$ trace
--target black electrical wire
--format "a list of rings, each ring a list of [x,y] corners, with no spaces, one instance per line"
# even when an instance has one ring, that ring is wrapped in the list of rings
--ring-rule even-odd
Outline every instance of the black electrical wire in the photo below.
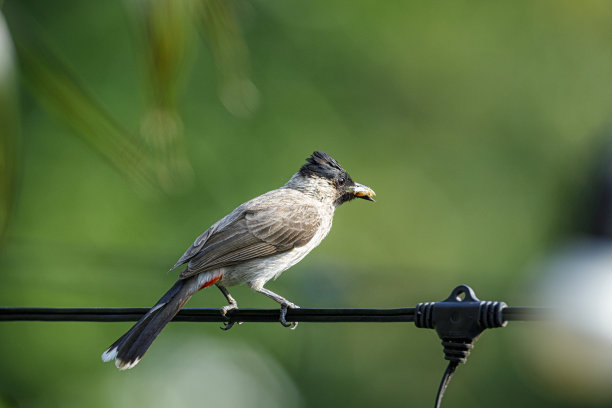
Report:
[[[138,321],[150,308],[47,308],[25,307],[0,307],[0,321],[70,321],[93,322],[119,322]],[[302,308],[298,309],[288,309],[287,320],[298,322],[370,322],[374,323],[393,322],[414,322],[417,308],[372,309],[359,308],[355,309],[317,309]],[[230,321],[251,322],[278,322],[279,316],[279,309],[238,309],[229,313]],[[204,322],[227,322],[221,315],[219,309],[207,308],[187,308],[180,311],[173,321]],[[546,318],[546,309],[531,307],[508,307],[503,310],[503,319],[510,321],[521,321],[542,320]]]
[[[436,408],[440,408],[442,399],[445,391],[449,384],[453,374],[459,363],[458,361],[450,361],[443,375],[437,394],[434,407]]]

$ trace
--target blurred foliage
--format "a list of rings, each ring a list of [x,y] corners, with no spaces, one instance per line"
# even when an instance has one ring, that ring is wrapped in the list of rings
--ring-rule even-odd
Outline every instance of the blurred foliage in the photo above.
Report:
[[[444,298],[457,283],[469,283],[482,299],[503,300],[512,305],[531,302],[521,291],[533,277],[527,265],[563,240],[575,223],[575,210],[583,204],[593,153],[608,135],[612,98],[612,10],[605,1],[425,2],[172,1],[136,0],[102,2],[7,0],[1,5],[17,51],[20,81],[0,81],[9,88],[22,85],[20,112],[14,94],[0,101],[2,155],[10,170],[0,176],[15,194],[1,197],[4,214],[14,196],[9,228],[0,250],[0,304],[7,306],[139,306],[152,304],[172,283],[176,275],[164,273],[198,234],[243,201],[284,184],[315,148],[331,153],[357,180],[377,190],[377,203],[353,202],[338,210],[332,232],[320,247],[269,287],[305,307],[399,307]],[[411,325],[301,324],[294,333],[277,325],[245,324],[223,334],[215,325],[171,324],[136,369],[124,374],[100,362],[99,355],[129,324],[23,323],[0,324],[0,344],[5,351],[0,378],[0,407],[165,405],[224,400],[213,392],[232,394],[226,406],[430,406],[444,366],[441,347],[434,333],[417,330]],[[465,367],[460,367],[443,402],[449,406],[609,407],[612,399],[609,389],[578,401],[547,388],[526,347],[515,347],[518,338],[528,344],[534,330],[531,325],[510,324],[506,329],[484,333]],[[274,307],[269,300],[242,287],[231,289],[241,307]],[[190,307],[219,307],[225,300],[211,290],[192,299]],[[174,392],[191,381],[181,374],[181,367],[199,379],[191,394]],[[166,191],[152,199],[140,191]],[[269,396],[252,391],[270,389]]]
[[[223,104],[232,114],[242,117],[248,117],[256,111],[259,103],[259,92],[250,79],[250,73],[248,49],[241,34],[234,3],[222,0],[203,0],[197,2],[197,12],[202,30],[209,45],[211,54],[217,67],[219,86],[219,95]]]
[[[16,81],[14,63],[14,53],[11,39],[3,16],[0,12],[0,143],[0,246],[1,246],[15,199],[15,191],[18,173],[20,132],[19,123],[19,102],[17,96]]]
[[[134,14],[143,19],[146,46],[148,57],[146,65],[148,72],[150,95],[149,107],[141,122],[141,133],[146,143],[150,147],[158,180],[165,191],[174,192],[183,190],[191,184],[192,170],[185,152],[183,137],[183,125],[177,109],[176,93],[181,72],[185,65],[185,53],[191,44],[193,30],[190,29],[191,3],[184,1],[154,0],[137,3],[138,9],[134,10]]]
[[[11,25],[16,37],[15,41],[22,75],[33,96],[46,108],[59,117],[76,131],[77,135],[86,141],[140,188],[151,189],[153,181],[146,165],[146,155],[133,137],[114,120],[104,107],[99,104],[69,69],[42,40],[43,34],[36,29],[36,23],[28,19],[24,13],[19,13],[15,19],[16,23]]]

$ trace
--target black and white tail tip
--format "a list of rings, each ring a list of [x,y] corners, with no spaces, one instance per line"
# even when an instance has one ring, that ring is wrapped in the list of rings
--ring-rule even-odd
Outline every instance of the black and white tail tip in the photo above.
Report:
[[[139,357],[132,361],[124,361],[117,357],[118,351],[117,347],[112,346],[103,353],[101,358],[103,362],[107,362],[115,360],[115,366],[120,370],[126,370],[132,368],[139,363],[141,357]]]

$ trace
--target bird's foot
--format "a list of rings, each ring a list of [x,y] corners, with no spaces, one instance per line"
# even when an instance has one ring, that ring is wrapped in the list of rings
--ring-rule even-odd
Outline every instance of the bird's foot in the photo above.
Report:
[[[281,324],[285,327],[291,327],[292,330],[295,330],[298,324],[298,322],[294,322],[288,323],[286,320],[286,316],[288,308],[293,308],[291,309],[300,308],[299,306],[294,304],[290,302],[286,302],[281,304],[280,318],[279,320]]]
[[[221,315],[227,320],[223,322],[224,326],[219,328],[221,329],[225,331],[226,331],[232,328],[236,322],[230,320],[230,319],[227,315],[227,313],[233,310],[237,310],[239,306],[235,302],[228,305],[221,307],[220,311]],[[238,324],[242,324],[242,322],[238,322]]]

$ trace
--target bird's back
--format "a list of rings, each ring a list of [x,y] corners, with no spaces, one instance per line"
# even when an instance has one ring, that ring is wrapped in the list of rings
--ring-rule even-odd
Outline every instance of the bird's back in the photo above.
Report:
[[[202,234],[178,261],[176,266],[188,262],[188,267],[179,275],[182,279],[208,271],[223,269],[222,284],[230,286],[255,280],[264,282],[275,277],[296,263],[321,242],[330,230],[334,209],[330,206],[323,206],[315,199],[294,189],[280,188],[261,195],[241,205]]]

